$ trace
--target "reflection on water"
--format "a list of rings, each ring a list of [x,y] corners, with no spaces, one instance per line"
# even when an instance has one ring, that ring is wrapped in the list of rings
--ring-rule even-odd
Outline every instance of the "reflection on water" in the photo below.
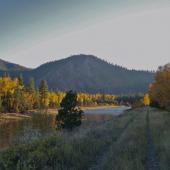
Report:
[[[30,126],[27,124],[30,124],[29,120],[19,120],[17,121],[7,121],[1,124],[0,125],[0,148],[3,148],[9,145],[10,143],[15,137],[16,136],[21,133],[24,129],[25,127]]]
[[[4,121],[4,122],[0,124],[0,148],[5,148],[5,147],[10,145],[15,139],[17,137],[21,135],[25,137],[27,135],[23,133],[27,133],[35,129],[34,134],[37,130],[37,132],[43,133],[42,134],[48,131],[50,130],[48,129],[54,129],[55,127],[55,117],[54,115],[46,114],[33,114],[32,117],[32,119],[12,120],[8,121]]]
[[[32,119],[15,120],[7,121],[4,120],[4,122],[0,124],[0,149],[4,148],[8,146],[14,141],[17,136],[27,136],[26,140],[29,140],[30,137],[27,135],[28,131],[33,130],[35,129],[43,135],[46,132],[54,131],[55,127],[55,114],[37,114],[37,113],[32,115]],[[122,113],[125,109],[123,108],[119,109],[112,108],[110,109],[106,109],[86,110],[85,112],[84,121],[82,122],[89,121],[103,121],[110,120],[112,119],[114,115],[118,115]]]
[[[90,109],[83,111],[87,114],[97,114],[100,115],[98,114],[103,115],[112,115],[117,116],[123,113],[123,111],[130,109],[130,107],[125,107],[121,106],[123,107],[108,108],[100,109],[94,109],[92,110]]]

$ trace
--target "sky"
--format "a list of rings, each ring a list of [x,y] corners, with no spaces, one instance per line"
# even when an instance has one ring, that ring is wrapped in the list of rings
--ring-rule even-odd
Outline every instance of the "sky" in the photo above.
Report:
[[[0,58],[12,62],[32,68],[34,68],[46,62],[65,58],[75,54],[91,54],[115,64],[121,65],[130,69],[156,70],[158,66],[163,65],[170,62],[170,0],[35,0],[0,0]]]

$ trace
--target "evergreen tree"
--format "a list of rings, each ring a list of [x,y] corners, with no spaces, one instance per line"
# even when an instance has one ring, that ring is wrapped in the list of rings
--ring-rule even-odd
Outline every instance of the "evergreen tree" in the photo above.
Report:
[[[33,107],[35,109],[39,109],[40,107],[40,95],[39,90],[36,90],[35,93],[35,101]]]
[[[61,110],[60,108],[56,117],[56,119],[57,127],[60,128],[70,129],[70,130],[77,126],[80,126],[81,124],[81,120],[83,111],[78,107],[77,106],[77,94],[72,91],[68,91],[70,92],[67,92],[65,97],[63,99],[60,105],[61,106]]]
[[[4,72],[3,78],[4,77],[10,77],[8,72]]]
[[[17,79],[18,79],[18,82],[20,86],[24,86],[24,83],[22,74],[20,74]]]
[[[40,104],[41,108],[47,108],[49,103],[48,94],[48,85],[46,81],[44,80],[42,80],[40,84],[39,90],[40,98]]]
[[[28,85],[27,90],[29,93],[30,94],[34,94],[35,92],[35,83],[33,78],[30,78],[29,81]]]
[[[12,94],[8,91],[3,101],[3,104],[5,113],[13,111],[12,110]]]
[[[3,112],[3,108],[1,96],[0,98],[0,113]]]
[[[14,98],[14,103],[13,104],[14,112],[18,112],[16,113],[20,112],[21,98],[21,92],[18,88],[16,91],[15,89]]]

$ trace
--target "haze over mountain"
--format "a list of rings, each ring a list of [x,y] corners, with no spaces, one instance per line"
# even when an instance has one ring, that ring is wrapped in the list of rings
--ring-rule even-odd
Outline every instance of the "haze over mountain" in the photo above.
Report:
[[[151,83],[155,74],[147,71],[143,71],[129,70],[120,66],[114,65],[109,63],[94,56],[90,55],[86,55],[80,54],[81,55],[76,55],[60,60],[47,63],[42,65],[35,69],[29,70],[25,69],[21,70],[13,70],[9,68],[10,75],[15,76],[20,75],[18,74],[22,74],[27,81],[31,76],[35,79],[37,86],[43,78],[48,81],[49,87],[50,89],[60,91],[72,90],[91,93],[109,93],[116,94],[146,92],[150,83]],[[8,70],[1,70],[3,74],[3,72]],[[13,68],[12,64],[10,68]]]
[[[132,69],[156,70],[158,66],[166,64],[169,60],[170,52],[169,48],[170,36],[170,24],[169,20],[170,16],[170,0],[0,0],[0,19],[1,23],[0,30],[0,56],[2,56],[4,60],[16,62],[16,63],[30,67],[37,67],[41,63],[49,61],[62,59],[62,56],[69,56],[73,54],[79,54],[83,53],[88,54],[94,54],[103,59]]]

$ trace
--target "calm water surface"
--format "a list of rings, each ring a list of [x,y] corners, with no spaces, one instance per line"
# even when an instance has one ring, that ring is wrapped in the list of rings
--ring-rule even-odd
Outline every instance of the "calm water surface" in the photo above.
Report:
[[[37,136],[39,134],[43,135],[43,133],[49,133],[55,130],[55,115],[39,114],[34,114],[32,117],[32,119],[14,120],[9,121],[5,121],[1,124],[0,125],[0,149],[2,149],[8,146],[15,141],[18,136],[24,136],[26,140],[29,140],[30,136],[29,138],[28,132],[32,131],[34,132],[38,132]],[[110,120],[114,117],[112,116],[117,116],[121,114],[126,110],[130,108],[125,107],[121,107],[119,108],[113,108],[85,110],[84,112],[85,114],[84,118],[84,122],[87,121],[92,121],[90,122],[97,121],[103,121]]]

